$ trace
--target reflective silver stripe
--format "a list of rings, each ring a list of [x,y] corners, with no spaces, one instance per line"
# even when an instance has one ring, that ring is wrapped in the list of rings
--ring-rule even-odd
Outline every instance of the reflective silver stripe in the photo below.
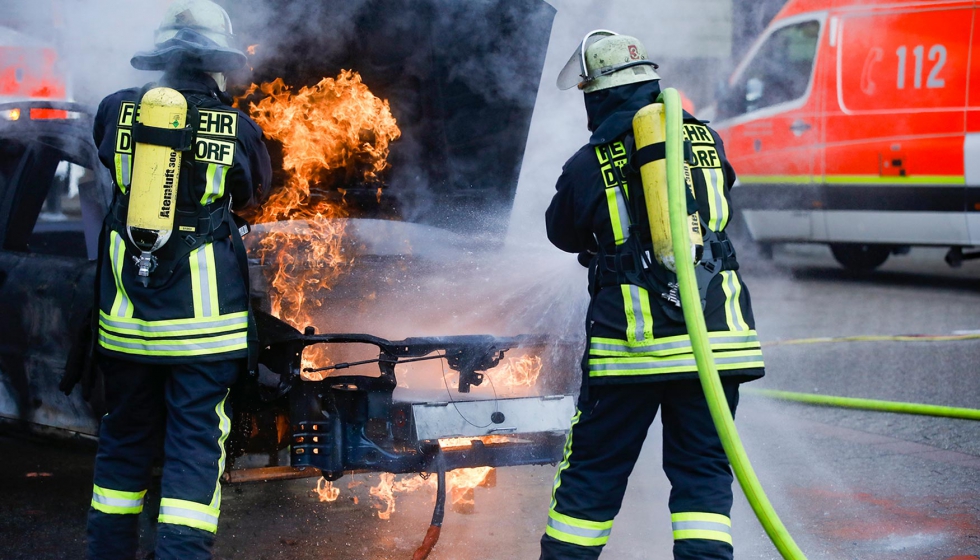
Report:
[[[716,218],[711,228],[716,231],[721,231],[724,224],[724,201],[721,187],[722,175],[722,169],[708,168],[703,170],[705,178],[708,180],[710,191],[713,195],[713,211],[714,209]]]
[[[121,168],[122,174],[121,180],[126,187],[129,187],[131,183],[131,167],[130,154],[124,153],[120,153]]]
[[[592,539],[601,539],[608,538],[611,533],[611,529],[589,529],[577,527],[561,522],[549,517],[548,522],[548,526],[560,532],[580,537]]]
[[[736,331],[741,331],[746,330],[740,319],[738,305],[738,297],[740,293],[735,283],[735,272],[728,272],[730,273],[725,275],[729,286],[730,292],[732,295],[728,302],[732,319],[732,324]]]
[[[207,245],[200,247],[196,252],[196,255],[199,273],[199,287],[202,306],[202,312],[204,317],[208,317],[213,316],[210,288],[210,284],[212,271],[209,269],[207,259]]]
[[[143,502],[143,498],[132,500],[133,499],[116,498],[110,497],[97,493],[93,493],[93,501],[103,505],[124,508],[136,508],[142,506]]]
[[[643,312],[640,297],[641,299],[640,287],[633,285],[629,285],[630,294],[633,311],[635,328],[634,334],[635,340],[640,341],[645,340],[645,318]]]
[[[216,330],[225,327],[234,327],[247,328],[247,316],[211,321],[203,321],[184,324],[172,325],[140,324],[142,323],[116,321],[102,315],[101,321],[107,327],[128,330],[136,330],[148,333],[168,332],[203,329],[207,329]]]
[[[674,531],[685,530],[707,530],[731,534],[731,528],[723,523],[700,521],[679,521],[671,523]]]
[[[637,354],[656,353],[671,350],[681,350],[686,351],[692,347],[689,339],[675,341],[640,345],[631,345],[624,341],[620,344],[593,342],[590,346],[590,350],[599,351],[622,352]],[[759,343],[758,336],[754,334],[723,336],[713,336],[713,333],[709,333],[709,340],[712,345],[745,344]]]
[[[160,516],[171,516],[186,519],[194,520],[216,526],[218,522],[219,517],[202,512],[190,509],[171,506],[160,506],[159,513]]]
[[[100,331],[100,342],[112,346],[136,350],[149,351],[179,351],[183,352],[188,351],[228,347],[247,343],[247,333],[243,332],[240,336],[233,337],[216,341],[210,341],[207,339],[190,339],[186,341],[173,341],[173,344],[144,344],[137,340],[131,342],[108,338]]]
[[[754,362],[759,361],[763,358],[760,350],[757,354],[746,356],[742,356],[728,357],[715,355],[715,360],[716,364],[725,365]]]

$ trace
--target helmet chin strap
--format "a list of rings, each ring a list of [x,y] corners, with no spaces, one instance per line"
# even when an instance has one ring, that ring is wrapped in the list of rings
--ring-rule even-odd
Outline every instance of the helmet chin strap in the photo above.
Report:
[[[215,80],[220,91],[225,92],[226,90],[226,78],[224,73],[213,72],[208,74]]]

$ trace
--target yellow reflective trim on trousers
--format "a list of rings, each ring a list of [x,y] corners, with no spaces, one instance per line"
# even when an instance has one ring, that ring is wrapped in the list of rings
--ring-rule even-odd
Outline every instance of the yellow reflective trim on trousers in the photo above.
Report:
[[[563,460],[559,465],[554,478],[551,506],[553,509],[556,505],[556,493],[561,484],[561,473],[568,468],[572,451],[572,437],[574,426],[579,422],[581,414],[580,410],[576,409],[576,413],[572,417],[569,431],[567,435],[563,453]]]
[[[737,275],[734,271],[721,271],[722,285],[726,298],[724,306],[726,317],[726,321],[731,331],[744,332],[750,330],[743,316],[740,304],[740,297],[742,289],[741,284]]]
[[[671,522],[681,522],[692,521],[717,523],[731,527],[731,519],[727,516],[719,514],[700,512],[680,512],[671,514]]]
[[[695,539],[699,539],[721,541],[731,545],[733,544],[731,535],[720,531],[700,530],[678,530],[673,532],[673,536],[674,540]]]
[[[91,503],[92,508],[103,513],[110,514],[124,515],[137,514],[141,513],[143,506],[143,500],[147,490],[132,492],[113,490],[103,488],[97,485],[93,485],[93,495]]]
[[[186,526],[216,533],[218,520],[220,512],[217,508],[179,499],[162,498],[160,504],[160,513],[157,522]]]
[[[613,525],[613,521],[598,522],[578,519],[558,513],[552,509],[549,513],[549,518],[545,533],[557,540],[583,546],[602,546],[607,543]]]
[[[226,392],[226,397],[215,407],[215,411],[219,420],[219,430],[220,434],[218,442],[220,453],[215,490],[210,506],[216,510],[220,511],[221,493],[221,485],[220,480],[225,468],[226,456],[225,442],[230,433],[231,421],[225,412],[224,406],[231,389]]]
[[[190,262],[192,295],[195,317],[213,317],[219,315],[219,310],[213,245],[208,243],[191,252],[188,257]]]
[[[206,173],[206,179],[205,192],[200,201],[201,206],[209,204],[222,197],[225,189],[225,183],[228,167],[224,165],[209,163]]]
[[[110,312],[112,316],[124,318],[132,318],[134,311],[134,307],[132,302],[126,292],[122,278],[123,268],[126,257],[126,248],[125,243],[120,234],[115,231],[110,231],[110,241],[109,252],[110,264],[116,289],[116,294]]]
[[[637,343],[626,340],[594,337],[590,340],[590,356],[599,357],[638,356],[642,355],[662,357],[693,352],[689,336],[684,334],[670,337],[653,338],[648,342]],[[758,338],[756,331],[751,330],[742,332],[722,331],[708,332],[712,350],[744,350],[761,348],[761,343]]]
[[[230,319],[223,321],[207,321],[211,326],[204,326],[194,329],[181,329],[177,330],[172,327],[155,329],[152,325],[148,326],[133,326],[123,327],[110,319],[100,318],[99,324],[100,328],[113,333],[125,335],[137,338],[166,338],[225,333],[232,331],[247,329],[247,317]]]

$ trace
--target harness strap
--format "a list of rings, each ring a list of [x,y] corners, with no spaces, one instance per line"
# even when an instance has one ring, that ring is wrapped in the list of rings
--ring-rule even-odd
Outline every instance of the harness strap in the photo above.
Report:
[[[155,145],[167,147],[182,152],[191,150],[193,143],[195,132],[194,128],[189,125],[179,129],[167,129],[147,126],[137,121],[133,123],[132,132],[132,137],[135,142]]]

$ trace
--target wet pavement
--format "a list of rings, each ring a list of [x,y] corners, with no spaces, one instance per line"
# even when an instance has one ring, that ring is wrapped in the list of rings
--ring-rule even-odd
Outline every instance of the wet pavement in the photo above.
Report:
[[[937,560],[980,558],[980,422],[819,407],[775,401],[746,393],[739,407],[737,425],[763,486],[791,534],[810,559]],[[917,250],[891,259],[876,275],[860,276],[839,269],[824,248],[791,247],[777,250],[773,261],[745,258],[743,271],[752,293],[760,335],[765,342],[814,337],[863,335],[948,334],[980,330],[980,263],[967,263],[959,270],[946,268],[939,250]],[[431,513],[433,492],[428,488],[400,496],[391,520],[380,520],[368,490],[378,476],[360,475],[339,480],[341,495],[337,502],[321,503],[313,490],[315,479],[226,487],[216,557],[224,559],[408,559],[422,539]],[[753,386],[804,392],[980,408],[980,340],[953,342],[853,342],[767,346],[767,377]],[[84,518],[90,494],[92,447],[85,444],[0,438],[0,558],[40,560],[81,557],[84,549]],[[432,560],[537,558],[537,543],[547,511],[553,467],[500,468],[495,488],[476,488],[473,513],[447,512],[441,541],[431,556]],[[671,559],[667,481],[660,468],[660,429],[654,425],[631,481],[628,495],[603,559]],[[744,559],[779,558],[738,489],[732,523],[737,557]]]

